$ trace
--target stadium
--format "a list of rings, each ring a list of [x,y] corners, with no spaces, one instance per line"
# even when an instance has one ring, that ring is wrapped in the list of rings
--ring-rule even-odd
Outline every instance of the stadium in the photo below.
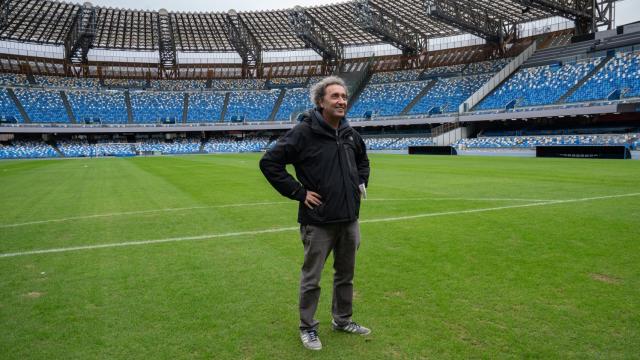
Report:
[[[0,7],[0,185],[2,192],[0,231],[0,317],[2,358],[144,358],[296,359],[309,357],[296,338],[297,281],[301,254],[295,204],[274,192],[258,170],[258,159],[311,107],[310,88],[329,74],[339,76],[348,84],[348,120],[364,139],[372,163],[370,198],[362,203],[362,239],[356,281],[356,313],[375,330],[369,339],[356,339],[320,330],[327,347],[315,355],[324,358],[636,358],[640,352],[640,261],[638,248],[640,129],[640,22],[615,26],[616,0],[359,0],[278,10],[185,12],[162,9],[140,10],[46,0],[1,0]],[[327,263],[318,320],[329,324],[331,265]]]

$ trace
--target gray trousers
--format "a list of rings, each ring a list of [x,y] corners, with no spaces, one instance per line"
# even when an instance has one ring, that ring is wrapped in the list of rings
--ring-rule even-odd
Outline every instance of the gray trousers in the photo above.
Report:
[[[358,220],[353,222],[319,225],[301,225],[301,237],[304,247],[304,261],[301,271],[299,306],[300,316],[300,329],[316,329],[319,323],[314,317],[317,308],[321,290],[320,285],[321,274],[329,254],[333,251],[334,261],[334,270],[332,312],[333,319],[340,325],[350,323],[352,314],[353,282],[356,252],[360,242],[360,233]]]

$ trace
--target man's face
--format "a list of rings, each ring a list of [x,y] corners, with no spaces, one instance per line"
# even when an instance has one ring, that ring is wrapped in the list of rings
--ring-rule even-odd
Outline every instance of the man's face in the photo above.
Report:
[[[326,120],[337,120],[342,118],[346,115],[347,103],[347,96],[345,88],[340,85],[334,84],[326,87],[325,90],[325,94],[321,101],[320,105],[323,109],[322,113]]]

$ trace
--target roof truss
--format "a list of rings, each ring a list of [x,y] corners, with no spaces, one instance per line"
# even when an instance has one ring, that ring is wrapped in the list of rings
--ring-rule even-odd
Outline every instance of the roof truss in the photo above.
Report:
[[[375,45],[387,42],[411,52],[414,47],[408,37],[419,35],[422,39],[458,35],[480,26],[468,27],[463,22],[453,23],[426,12],[425,0],[365,0],[370,10],[377,20],[372,26],[359,26],[357,20],[357,7],[360,2],[352,1],[328,5],[304,8],[304,13],[323,29],[324,36],[331,38],[343,46]],[[82,5],[53,0],[0,0],[0,38],[13,41],[62,46],[74,23],[75,17]],[[159,12],[108,8],[96,6],[96,31],[93,48],[139,51],[159,51],[162,32],[158,31]],[[227,13],[195,13],[173,12],[169,16],[176,51],[191,52],[227,52],[237,50],[224,26]],[[491,11],[490,20],[483,20],[485,26],[480,29],[494,28],[494,20],[513,25],[558,15],[558,9],[540,4],[555,3],[583,11],[584,3],[594,0],[464,0],[465,7],[472,15]],[[289,25],[289,10],[238,12],[238,17],[263,51],[278,51],[303,49],[309,45]],[[604,6],[598,6],[602,18],[611,18],[611,12]],[[611,3],[616,0],[596,0],[597,3]],[[529,6],[523,1],[531,1]]]

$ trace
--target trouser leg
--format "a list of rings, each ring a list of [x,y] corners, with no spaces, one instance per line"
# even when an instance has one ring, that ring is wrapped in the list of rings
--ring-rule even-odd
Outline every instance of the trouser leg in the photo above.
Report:
[[[334,279],[333,290],[332,313],[333,318],[340,326],[351,322],[353,295],[353,283],[356,254],[360,241],[359,221],[343,224],[338,233],[334,250]]]
[[[321,289],[319,285],[322,271],[326,260],[334,244],[334,238],[331,226],[303,225],[301,228],[301,236],[304,247],[304,262],[301,271],[300,291],[299,300],[300,324],[300,329],[311,329],[318,327],[318,322],[314,317],[318,304]]]

